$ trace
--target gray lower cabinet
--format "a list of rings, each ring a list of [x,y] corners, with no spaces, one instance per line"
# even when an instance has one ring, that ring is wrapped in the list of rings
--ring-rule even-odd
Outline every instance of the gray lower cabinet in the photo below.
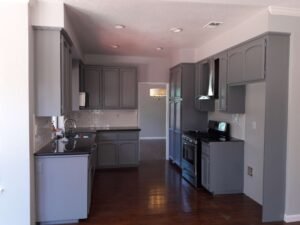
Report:
[[[136,141],[131,141],[133,142],[127,141],[123,141],[125,142],[119,142],[118,146],[119,148],[119,157],[118,155],[119,162],[119,166],[124,167],[134,165],[136,165],[138,161],[138,145]]]
[[[96,149],[92,154],[80,155],[48,156],[35,156],[36,182],[37,222],[46,223],[68,223],[72,221],[75,222],[81,219],[86,219],[89,213],[91,201],[92,187],[96,160]]]
[[[228,52],[228,78],[227,80],[228,84],[239,84],[256,81],[262,80],[265,78],[266,52],[266,37],[262,37],[257,39],[253,40],[231,49]]]
[[[107,143],[103,142],[98,144],[98,167],[112,167],[117,166],[118,162],[118,146],[116,143],[108,142]]]
[[[71,79],[72,57],[71,51],[72,41],[64,30],[60,28],[54,28],[34,27],[34,53],[35,61],[34,65],[35,75],[35,82],[36,116],[58,116],[66,114],[72,110],[71,91]]]
[[[203,187],[213,194],[224,194],[243,193],[243,182],[244,154],[244,142],[240,141],[236,141],[232,142],[212,142],[208,143],[202,142],[201,165],[201,183]]]
[[[99,132],[97,135],[98,149],[98,153],[97,168],[106,168],[127,167],[133,167],[138,165],[139,159],[139,131],[110,131],[108,132]]]

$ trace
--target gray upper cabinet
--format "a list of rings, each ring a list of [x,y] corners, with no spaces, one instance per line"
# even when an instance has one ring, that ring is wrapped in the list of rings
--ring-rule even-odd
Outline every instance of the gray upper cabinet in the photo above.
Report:
[[[85,66],[84,69],[84,85],[83,83],[84,88],[83,88],[85,92],[86,92],[88,97],[86,109],[97,109],[101,107],[101,101],[100,101],[102,82],[101,71],[99,67],[95,66]]]
[[[266,42],[265,38],[261,38],[256,40],[255,40],[248,43],[244,45],[244,81],[248,82],[252,81],[263,80],[265,76],[265,68],[266,46]]]
[[[227,54],[228,53],[224,52],[215,56],[214,59],[218,64],[219,70],[219,110],[224,112],[231,113],[244,113],[245,111],[245,85],[243,85],[231,86],[227,85]]]
[[[120,85],[121,83],[120,91],[121,95],[120,96],[120,108],[129,109],[133,109],[137,108],[137,95],[138,97],[137,88],[137,83],[138,85],[137,79],[137,75],[136,68],[121,68],[120,71],[120,78],[121,80]]]
[[[195,94],[194,98],[195,104],[195,108],[200,111],[208,112],[210,111],[214,111],[214,101],[213,99],[209,100],[199,100],[200,95],[206,95],[205,90],[203,89],[208,89],[203,85],[207,83],[208,83],[209,76],[210,70],[211,69],[209,63],[211,62],[208,60],[203,60],[203,61],[196,63],[195,74]]]
[[[106,109],[118,109],[120,106],[120,79],[119,68],[109,67],[105,67],[102,69],[103,75],[103,108]]]
[[[34,52],[35,62],[34,66],[35,74],[35,82],[36,114],[38,116],[57,116],[62,115],[71,111],[71,75],[72,57],[71,50],[72,44],[71,40],[65,31],[61,28],[57,28],[34,27]]]
[[[228,51],[228,70],[227,83],[231,84],[234,83],[239,83],[243,82],[243,66],[244,62],[243,55],[243,47],[238,47]]]
[[[138,86],[137,71],[135,67],[128,67],[106,66],[92,66],[88,65],[84,67],[84,72],[81,76],[80,81],[80,91],[86,92],[88,97],[88,101],[86,109],[137,109],[137,101],[138,91],[137,93]]]
[[[231,49],[228,52],[228,69],[227,84],[242,84],[253,81],[263,80],[265,76],[265,68],[266,46],[266,40],[263,36],[263,38],[256,39]]]

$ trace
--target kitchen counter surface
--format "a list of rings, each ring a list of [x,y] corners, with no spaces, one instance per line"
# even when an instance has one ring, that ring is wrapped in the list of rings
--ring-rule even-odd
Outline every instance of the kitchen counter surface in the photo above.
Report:
[[[79,127],[74,130],[75,133],[94,133],[101,132],[106,131],[104,132],[111,131],[138,131],[142,130],[138,127]]]
[[[95,140],[95,136],[97,136],[93,134],[88,138],[82,138],[70,139],[67,141],[64,139],[54,140],[49,143],[45,146],[35,153],[35,156],[47,156],[68,155],[75,155],[90,154],[92,150],[92,149],[96,147]]]

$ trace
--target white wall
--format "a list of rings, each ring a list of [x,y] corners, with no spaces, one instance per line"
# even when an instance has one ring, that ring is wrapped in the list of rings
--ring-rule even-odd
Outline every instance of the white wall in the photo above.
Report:
[[[44,1],[34,1],[34,3],[32,3],[32,12],[31,10],[32,25],[38,26],[59,27],[64,27],[64,6],[63,2],[55,1],[56,2]]]
[[[299,174],[300,168],[300,150],[299,152],[300,140],[300,104],[299,100],[300,96],[300,91],[299,87],[300,83],[300,65],[299,61],[300,57],[300,17],[271,16],[270,21],[270,30],[291,33],[290,40],[290,51],[289,84],[288,120],[288,142],[286,177],[287,175],[286,184],[286,202],[285,219],[288,221],[300,221],[300,178]]]
[[[207,57],[211,56],[224,50],[240,43],[254,37],[266,32],[269,30],[269,15],[267,10],[264,10],[253,16],[247,20],[243,22],[224,33],[219,35],[207,42],[206,42],[199,46],[195,53],[195,61],[199,61]]]
[[[195,49],[179,49],[179,50],[172,53],[171,57],[170,61],[171,59],[170,65],[171,63],[171,67],[175,66],[180,63],[191,63],[195,62]]]
[[[263,171],[264,149],[264,135],[265,113],[265,82],[260,82],[258,83],[251,83],[246,86],[246,99],[245,110],[246,114],[245,129],[245,137],[244,158],[245,156],[244,165],[244,193],[253,199],[261,205],[263,201]],[[253,175],[252,177],[247,174],[247,167],[249,166],[253,168]]]
[[[0,195],[0,224],[7,225],[25,225],[34,224],[31,220],[31,210],[35,210],[31,207],[30,200],[31,196],[30,179],[31,156],[30,149],[30,116],[29,85],[30,81],[29,72],[30,70],[29,65],[29,41],[28,1],[21,3],[10,3],[0,2],[0,25],[4,32],[0,36],[0,90],[0,122],[1,126],[0,133],[0,186],[6,189]]]
[[[150,96],[149,93],[151,88],[166,88],[166,84],[152,83],[139,83],[139,102],[138,107],[139,107],[138,111],[139,117],[139,125],[141,129],[140,136],[142,138],[153,138],[151,139],[160,138],[166,138],[166,97],[156,98]]]
[[[85,55],[84,60],[86,64],[114,65],[132,65],[137,66],[138,70],[139,82],[169,82],[169,73],[170,63],[168,59],[157,57],[149,57],[127,56],[103,55]]]

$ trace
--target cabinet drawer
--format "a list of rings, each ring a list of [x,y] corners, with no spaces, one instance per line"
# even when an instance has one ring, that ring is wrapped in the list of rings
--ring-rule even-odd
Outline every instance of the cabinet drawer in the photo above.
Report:
[[[118,135],[118,139],[121,140],[137,140],[138,138],[138,132],[134,131],[127,131],[125,132],[120,132]]]
[[[106,141],[113,141],[118,139],[118,132],[101,132],[97,133],[97,141],[101,142]]]

